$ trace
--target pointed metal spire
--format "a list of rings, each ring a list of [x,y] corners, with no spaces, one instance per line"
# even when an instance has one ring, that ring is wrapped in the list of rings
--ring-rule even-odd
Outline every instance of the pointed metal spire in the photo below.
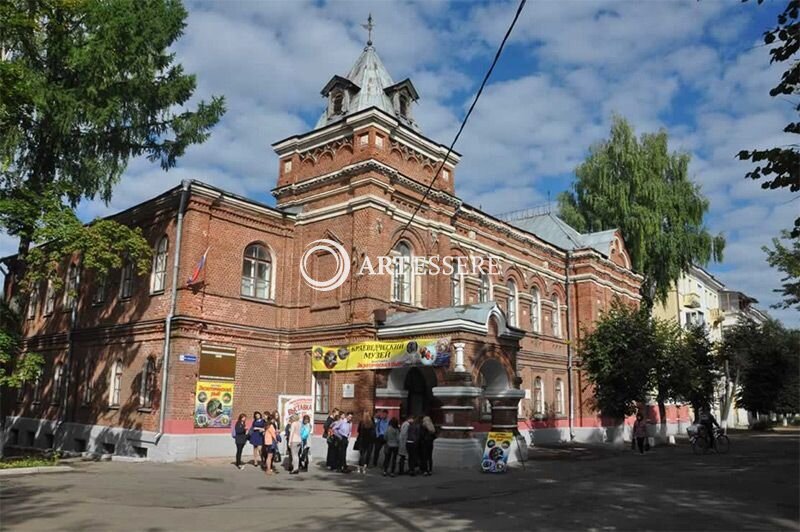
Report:
[[[374,29],[373,19],[371,13],[369,13],[367,24],[362,24],[361,26],[368,31],[368,34],[367,47],[372,46],[372,36],[371,38],[373,27]]]

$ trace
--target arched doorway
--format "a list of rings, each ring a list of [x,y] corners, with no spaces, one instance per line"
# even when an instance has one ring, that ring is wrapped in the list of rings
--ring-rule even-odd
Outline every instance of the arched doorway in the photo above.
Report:
[[[423,416],[424,415],[434,415],[434,410],[438,408],[438,402],[433,398],[432,390],[437,384],[437,379],[433,368],[425,368],[413,367],[407,370],[404,381],[404,390],[407,391],[407,396],[404,401],[403,406],[403,415]]]

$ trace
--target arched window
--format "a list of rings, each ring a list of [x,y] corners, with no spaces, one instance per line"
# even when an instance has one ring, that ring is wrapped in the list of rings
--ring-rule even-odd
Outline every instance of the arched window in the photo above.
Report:
[[[557,378],[555,382],[555,413],[558,415],[564,415],[564,389],[563,382],[561,378]]]
[[[532,292],[531,315],[531,321],[532,331],[535,333],[541,333],[541,297],[538,288],[533,287]]]
[[[168,240],[166,236],[164,236],[159,241],[156,247],[153,259],[153,264],[151,286],[151,293],[163,292],[165,290],[167,269],[168,249]]]
[[[451,298],[452,306],[459,306],[463,304],[463,276],[460,269],[460,265],[456,260],[453,265],[453,271],[451,275]]]
[[[133,288],[134,272],[134,264],[130,259],[126,258],[121,272],[120,287],[120,299],[127,299],[131,297]]]
[[[153,392],[155,388],[155,382],[156,372],[155,359],[149,356],[142,371],[142,377],[140,393],[140,407],[145,408],[152,408],[152,402]]]
[[[507,288],[509,292],[508,299],[508,310],[507,308],[508,321],[511,326],[517,326],[517,298],[518,300],[517,292],[517,288],[515,283],[512,279],[507,282]]]
[[[272,266],[271,257],[267,249],[263,245],[255,244],[251,244],[245,250],[242,270],[241,293],[244,296],[253,297],[259,299],[270,299],[272,295]]]
[[[482,303],[488,302],[490,298],[491,285],[488,274],[482,271],[480,278],[479,297],[479,302]]]
[[[344,106],[344,95],[341,91],[334,93],[332,101],[333,102],[332,109],[334,115],[342,114]]]
[[[411,303],[412,287],[412,255],[410,246],[404,242],[399,242],[394,250],[393,277],[393,300],[404,303]]]
[[[533,410],[534,414],[544,415],[544,393],[543,382],[540,376],[534,379],[534,391],[533,389],[534,397],[534,401]]]
[[[54,368],[53,388],[52,399],[52,404],[59,404],[61,397],[63,385],[63,364],[57,363]]]
[[[64,309],[69,310],[73,308],[77,295],[77,290],[78,268],[77,264],[71,263],[68,270],[67,277],[67,281],[64,293]]]
[[[552,298],[552,304],[553,308],[552,313],[552,318],[553,336],[560,338],[562,336],[561,317],[561,312],[560,303],[558,298],[555,294]]]
[[[123,366],[122,361],[118,359],[114,362],[110,376],[109,395],[109,406],[116,407],[120,406],[120,399],[122,384]]]

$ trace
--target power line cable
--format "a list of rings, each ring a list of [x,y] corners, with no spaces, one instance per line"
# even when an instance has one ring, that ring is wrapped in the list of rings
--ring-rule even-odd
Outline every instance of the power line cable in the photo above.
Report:
[[[505,45],[522,12],[527,0],[521,0],[514,17],[503,38],[491,64],[485,75],[481,84],[447,152],[430,182],[422,198],[418,203],[410,218],[403,228],[392,246],[387,253],[388,255],[410,226],[419,210],[426,199],[456,144],[488,81],[501,55]]]

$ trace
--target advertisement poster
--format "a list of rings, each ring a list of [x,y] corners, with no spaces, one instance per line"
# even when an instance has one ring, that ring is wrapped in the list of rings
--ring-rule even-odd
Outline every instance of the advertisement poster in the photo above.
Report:
[[[451,355],[449,338],[415,338],[407,340],[370,341],[351,344],[344,346],[312,346],[312,371],[326,372],[383,369],[389,369],[406,366],[449,366]]]
[[[489,432],[484,452],[481,463],[481,468],[483,472],[494,473],[501,473],[506,471],[511,446],[514,436],[512,432]]]
[[[300,395],[279,395],[278,400],[279,410],[283,424],[287,423],[290,416],[294,414],[298,414],[300,421],[304,415],[309,415],[313,420],[313,407],[312,396]]]
[[[227,428],[231,426],[234,388],[234,382],[198,381],[196,387],[194,422],[195,428]]]

